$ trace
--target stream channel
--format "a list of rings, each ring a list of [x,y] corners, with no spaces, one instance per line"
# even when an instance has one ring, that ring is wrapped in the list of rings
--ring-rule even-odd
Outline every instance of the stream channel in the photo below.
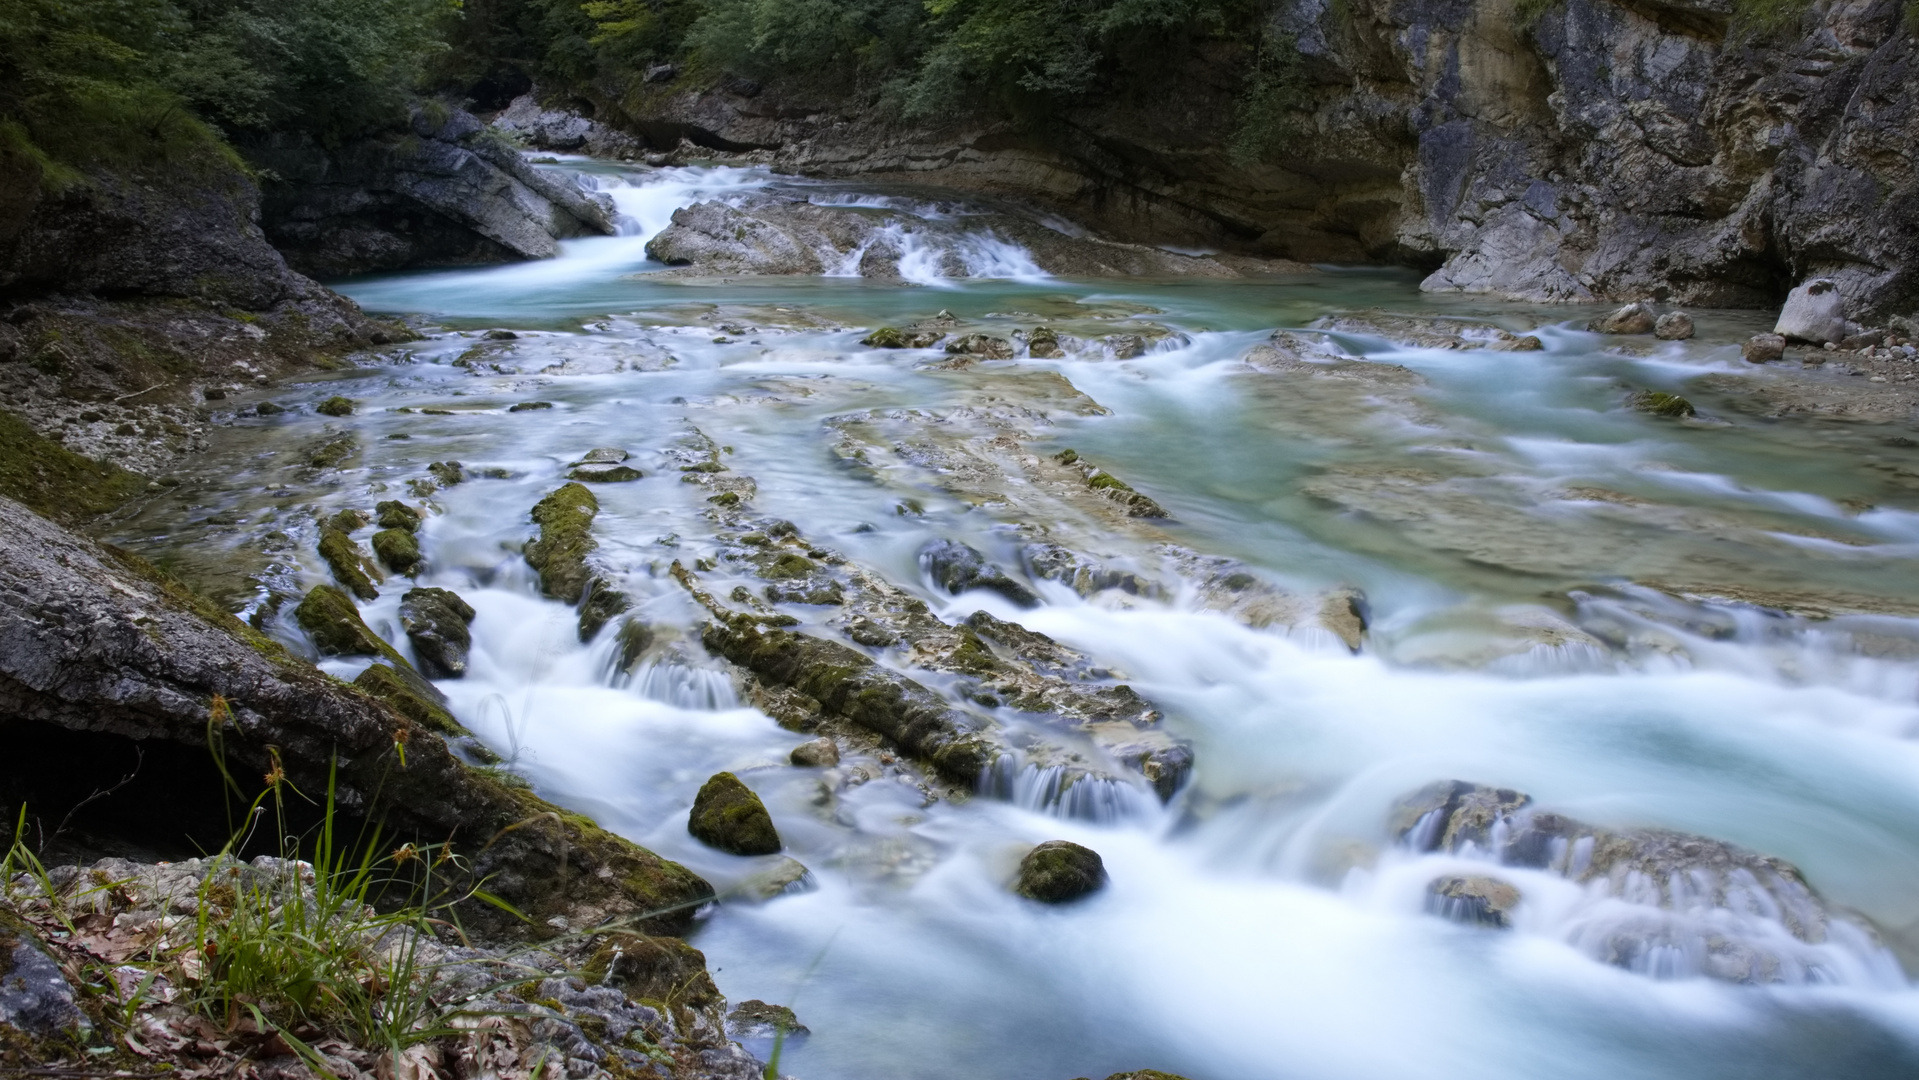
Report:
[[[453,588],[478,611],[468,677],[439,682],[459,719],[543,795],[696,870],[726,895],[692,935],[728,999],[789,1003],[811,1033],[786,1044],[780,1070],[805,1079],[1073,1077],[1152,1067],[1199,1079],[1919,1077],[1919,746],[1919,494],[1883,466],[1919,456],[1887,426],[1767,418],[1738,407],[1739,341],[1765,324],[1757,313],[1699,311],[1692,341],[1606,338],[1583,330],[1591,311],[1422,295],[1406,272],[1342,270],[1226,279],[1051,279],[1010,242],[966,230],[964,204],[723,167],[647,169],[571,159],[558,164],[616,199],[624,235],[573,241],[551,262],[357,279],[336,285],[371,311],[424,318],[431,335],[336,376],[270,392],[289,412],[263,417],[237,407],[189,483],[120,526],[117,539],[228,591],[221,599],[246,612],[328,580],[314,549],[319,516],[396,497],[427,508],[420,584]],[[798,618],[801,630],[860,648],[1026,748],[967,798],[879,748],[851,746],[831,769],[787,764],[807,740],[751,705],[736,671],[700,647],[706,612],[669,571],[676,560],[713,596]],[[904,591],[949,625],[983,610],[1063,645],[1062,679],[1096,689],[1125,684],[1157,710],[1156,737],[1191,749],[1192,772],[1167,802],[1087,727],[1049,721],[850,623],[843,605],[772,602],[745,551],[777,520],[823,576]],[[1794,864],[1833,913],[1824,931],[1793,933],[1791,912],[1712,871],[1578,879],[1579,842],[1546,865],[1501,865],[1482,846],[1422,851],[1393,825],[1399,799],[1455,778],[1528,793],[1537,808],[1617,833],[1653,828],[1706,837]],[[897,279],[678,277],[643,253],[679,206],[765,191],[941,227],[907,236]],[[570,606],[545,598],[522,556],[531,507],[596,447],[624,449],[643,479],[595,485],[597,556],[653,636],[630,670],[612,629],[581,645]],[[806,879],[760,903],[739,892],[784,857],[723,855],[688,836],[687,812],[702,781],[731,769],[761,795]],[[1542,351],[1416,347],[1348,325],[1304,363],[1247,363],[1274,330],[1377,309],[1538,336]],[[1111,881],[1084,901],[1049,908],[1008,890],[1023,851],[1052,838],[1098,850]],[[1520,892],[1502,930],[1443,917],[1433,880],[1492,874]],[[968,544],[1033,592],[940,589],[918,555],[937,539]],[[1013,340],[1010,360],[860,345],[874,328],[935,320],[940,331]],[[358,439],[346,467],[317,474],[299,461],[332,431]],[[1676,420],[1627,406],[1643,388],[1686,393],[1700,416]],[[395,577],[362,614],[403,652]],[[1166,517],[1136,515],[1096,469],[1150,498]],[[1023,344],[1040,324],[1060,334],[1062,355],[1035,358]],[[464,480],[427,490],[427,464],[458,460]],[[352,417],[317,416],[311,406],[336,393],[358,403]]]

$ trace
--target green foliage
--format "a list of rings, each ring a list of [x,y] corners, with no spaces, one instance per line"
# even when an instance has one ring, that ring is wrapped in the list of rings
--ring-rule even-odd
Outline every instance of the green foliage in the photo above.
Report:
[[[685,47],[706,65],[760,78],[785,77],[799,84],[834,90],[869,88],[878,85],[914,61],[926,12],[919,0],[706,0],[704,11],[685,38]]]
[[[1275,37],[1264,44],[1256,56],[1248,83],[1236,106],[1234,129],[1227,146],[1229,158],[1241,168],[1277,158],[1307,130],[1303,118],[1313,104],[1298,48],[1290,37]]]
[[[424,60],[443,48],[443,30],[460,9],[456,0],[15,0],[0,7],[0,144],[34,158],[52,183],[71,182],[77,169],[189,163],[235,164],[221,137],[297,131],[330,143],[390,122],[399,114]]]

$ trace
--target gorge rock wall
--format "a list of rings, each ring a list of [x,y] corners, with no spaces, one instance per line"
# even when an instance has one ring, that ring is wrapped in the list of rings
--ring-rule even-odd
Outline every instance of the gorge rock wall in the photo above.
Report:
[[[1856,314],[1874,318],[1919,310],[1919,181],[1910,147],[1919,144],[1915,31],[1897,0],[1819,0],[1795,23],[1767,32],[1741,23],[1729,0],[1561,0],[1528,17],[1510,0],[1287,0],[1272,29],[1297,50],[1294,118],[1277,151],[1243,165],[1228,152],[1251,58],[1247,49],[1211,44],[1168,66],[1149,94],[1087,102],[1042,125],[986,124],[916,130],[887,122],[873,109],[729,78],[699,89],[683,82],[585,91],[600,120],[640,134],[669,132],[718,150],[770,149],[781,166],[819,175],[910,179],[1038,199],[1117,239],[1208,247],[1312,261],[1403,263],[1429,271],[1425,288],[1562,303],[1652,299],[1711,306],[1771,306],[1797,281],[1819,274],[1837,280]]]

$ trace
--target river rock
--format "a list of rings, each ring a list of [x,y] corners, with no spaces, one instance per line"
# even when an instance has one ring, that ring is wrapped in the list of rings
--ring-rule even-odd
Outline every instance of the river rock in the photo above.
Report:
[[[1694,322],[1689,315],[1681,311],[1673,311],[1660,315],[1654,326],[1655,336],[1663,340],[1684,340],[1692,338],[1695,332]]]
[[[1016,353],[1011,342],[1004,338],[978,333],[960,337],[946,345],[945,351],[950,354],[960,354],[982,357],[988,359],[1012,359]]]
[[[1010,577],[986,560],[983,554],[967,545],[949,540],[934,540],[922,547],[919,554],[920,567],[938,585],[954,596],[976,588],[996,593],[1019,606],[1028,608],[1038,606],[1039,598],[1031,589]]]
[[[758,902],[766,902],[788,894],[809,891],[816,886],[808,869],[798,861],[789,857],[781,857],[772,867],[755,873],[740,884],[734,892],[737,897]]]
[[[1830,278],[1818,278],[1806,282],[1792,289],[1772,332],[1789,340],[1818,344],[1841,341],[1856,329],[1846,318],[1846,307],[1844,297],[1837,283]]]
[[[396,500],[380,501],[376,506],[377,524],[383,529],[402,529],[408,532],[417,532],[423,520],[420,512],[407,504]]]
[[[1042,326],[1037,328],[1026,338],[1028,355],[1034,358],[1058,358],[1064,355],[1057,333],[1050,329]]]
[[[1760,333],[1751,336],[1742,346],[1742,357],[1750,363],[1764,363],[1779,360],[1783,357],[1787,342],[1784,336],[1774,333]]]
[[[306,632],[322,656],[381,656],[404,663],[388,644],[366,626],[352,600],[341,589],[323,584],[310,590],[295,610],[296,623]]]
[[[1650,307],[1643,303],[1636,302],[1621,307],[1606,315],[1592,320],[1586,328],[1591,332],[1618,335],[1635,335],[1653,332],[1657,323]]]
[[[689,817],[688,829],[693,836],[709,846],[738,855],[761,855],[778,853],[782,846],[772,820],[758,796],[729,771],[712,776],[700,789]]]
[[[422,587],[411,589],[403,595],[399,609],[400,621],[413,647],[421,673],[430,678],[462,678],[466,672],[471,641],[469,626],[476,614],[473,608],[454,592],[442,588]]]
[[[1586,824],[1536,807],[1524,792],[1445,780],[1399,801],[1392,811],[1392,832],[1414,852],[1442,852],[1552,873],[1587,886],[1588,903],[1603,906],[1572,922],[1575,945],[1601,961],[1660,977],[1699,974],[1735,982],[1818,982],[1819,947],[1845,949],[1869,964],[1883,953],[1872,928],[1852,915],[1828,907],[1792,864],[1712,839],[1660,829],[1610,829]],[[1488,886],[1461,884],[1432,901],[1461,900],[1455,911],[1490,912],[1505,896]]]
[[[371,567],[364,550],[344,531],[330,524],[322,527],[317,551],[328,565],[336,581],[363,600],[376,599],[379,594],[369,575]]]
[[[422,560],[422,553],[413,532],[407,529],[395,527],[384,529],[374,534],[371,540],[372,547],[382,564],[395,573],[407,576],[416,575]]]
[[[1677,418],[1684,418],[1696,415],[1696,410],[1690,401],[1683,397],[1666,392],[1649,390],[1636,393],[1629,400],[1630,406],[1635,410],[1657,416]]]
[[[1436,879],[1428,885],[1427,910],[1433,913],[1457,922],[1508,930],[1512,925],[1511,913],[1521,899],[1521,892],[1507,882],[1488,876],[1447,875]]]
[[[789,1038],[810,1034],[809,1028],[799,1022],[793,1010],[787,1006],[775,1005],[754,999],[742,1002],[726,1015],[726,1030],[728,1035],[737,1039],[772,1039],[782,1035]]]
[[[463,736],[469,734],[448,710],[445,696],[411,669],[383,663],[370,664],[354,681],[353,685],[386,702],[407,719],[427,729],[449,736]]]
[[[589,489],[578,483],[569,483],[544,497],[531,511],[531,517],[540,527],[539,537],[525,546],[525,560],[539,575],[542,591],[546,596],[575,605],[579,604],[593,574],[587,564],[587,556],[598,546],[591,534],[591,526],[600,506]]]
[[[1075,900],[1103,887],[1107,879],[1100,856],[1090,849],[1068,841],[1047,841],[1035,847],[1022,858],[1014,891],[1025,897],[1051,905]]]
[[[9,1027],[28,1036],[43,1039],[77,1034],[91,1027],[78,1005],[72,988],[56,962],[45,953],[30,929],[7,914],[0,913],[0,1027]]]
[[[353,413],[355,407],[354,402],[343,396],[336,395],[326,399],[316,406],[316,412],[326,416],[339,417],[344,417]]]
[[[1104,338],[1103,343],[1114,359],[1121,360],[1139,357],[1145,353],[1147,345],[1144,337],[1137,334],[1114,334]]]
[[[840,756],[837,746],[831,738],[822,737],[794,748],[789,755],[790,764],[801,767],[829,767],[839,764]]]

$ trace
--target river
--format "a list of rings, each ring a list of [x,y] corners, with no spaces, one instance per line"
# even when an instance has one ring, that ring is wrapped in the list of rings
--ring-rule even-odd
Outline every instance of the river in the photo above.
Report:
[[[570,242],[548,263],[364,278],[336,286],[372,311],[424,317],[434,333],[367,368],[272,393],[288,414],[236,417],[193,482],[122,527],[123,540],[204,577],[251,575],[229,595],[236,608],[324,581],[314,516],[406,494],[429,462],[460,460],[468,480],[430,493],[422,583],[456,589],[478,612],[470,676],[440,683],[461,720],[541,792],[730,889],[776,860],[718,854],[687,835],[687,807],[709,774],[732,769],[762,796],[808,881],[785,896],[716,905],[693,936],[727,997],[790,1004],[811,1033],[786,1045],[780,1069],[806,1080],[1093,1076],[1149,1066],[1201,1080],[1919,1076],[1919,999],[1900,964],[1919,940],[1919,496],[1874,466],[1910,459],[1885,426],[1767,419],[1737,408],[1738,341],[1764,324],[1755,313],[1701,311],[1692,341],[1615,340],[1581,330],[1592,312],[1423,295],[1405,272],[1339,270],[1227,280],[1057,279],[993,235],[909,244],[896,279],[674,277],[643,253],[679,205],[756,191],[965,222],[912,196],[724,168],[644,169],[566,161],[617,200],[624,234]],[[1028,779],[1008,796],[934,800],[883,761],[798,769],[786,756],[806,739],[743,702],[734,679],[698,645],[703,611],[667,571],[723,551],[707,488],[681,469],[711,445],[731,477],[752,478],[752,510],[921,599],[949,623],[983,608],[1088,656],[1094,681],[1132,686],[1192,750],[1193,775],[1167,804],[1123,783],[1097,805],[1048,803]],[[1447,778],[1505,786],[1582,823],[1694,833],[1792,862],[1833,908],[1856,911],[1881,933],[1795,940],[1764,913],[1697,904],[1682,913],[1472,852],[1414,852],[1388,829],[1396,799]],[[596,486],[600,551],[658,640],[638,671],[612,675],[613,634],[581,646],[567,605],[543,598],[518,549],[532,533],[526,511],[593,447],[625,449],[645,479]],[[1538,351],[1411,347],[1359,329],[1332,336],[1351,363],[1338,378],[1243,363],[1273,330],[1367,309],[1484,321],[1542,341]],[[1076,497],[977,464],[994,436],[1038,461],[1070,448],[1163,506],[1169,517],[1113,522]],[[1043,324],[1080,343],[1062,356],[950,364],[939,349],[867,349],[861,337],[944,313],[961,329],[1009,337]],[[1097,849],[1111,883],[1079,903],[1046,908],[1006,888],[1024,849],[1053,838]],[[1254,617],[1205,586],[1220,566],[1274,597],[1357,596],[1368,627],[1358,652],[1314,619]],[[917,554],[939,538],[968,543],[1036,589],[1040,606],[935,588]],[[1428,882],[1492,869],[1523,894],[1506,931],[1465,925],[1429,913]],[[1090,593],[1020,572],[1038,533],[1153,585]],[[1715,937],[1770,943],[1790,958],[1761,986],[1703,977],[1694,952]],[[316,480],[289,463],[331,426],[361,439],[351,467]],[[1606,963],[1611,929],[1666,917],[1664,955]],[[1625,403],[1640,388],[1685,392],[1700,418],[1648,416]],[[403,650],[394,586],[362,612]],[[841,640],[830,606],[784,604],[805,628]],[[721,562],[702,581],[715,594],[765,583]],[[313,414],[311,404],[339,392],[359,403],[345,421]],[[1101,340],[1136,333],[1146,348],[1127,359]],[[952,696],[954,681],[901,668]]]

